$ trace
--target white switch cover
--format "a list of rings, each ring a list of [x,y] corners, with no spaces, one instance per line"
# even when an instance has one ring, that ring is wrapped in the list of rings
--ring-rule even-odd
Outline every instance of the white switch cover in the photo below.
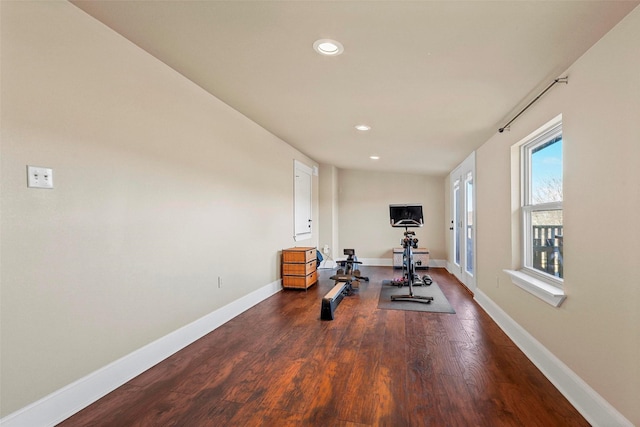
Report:
[[[32,166],[27,166],[28,178],[28,187],[33,188],[38,188],[53,189],[53,177],[51,168],[36,167]]]

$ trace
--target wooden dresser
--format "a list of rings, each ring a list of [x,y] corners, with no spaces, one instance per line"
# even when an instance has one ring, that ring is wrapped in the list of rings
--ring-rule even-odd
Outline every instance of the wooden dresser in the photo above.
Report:
[[[293,288],[306,289],[317,282],[317,269],[316,247],[295,247],[282,250],[282,286],[285,288]]]

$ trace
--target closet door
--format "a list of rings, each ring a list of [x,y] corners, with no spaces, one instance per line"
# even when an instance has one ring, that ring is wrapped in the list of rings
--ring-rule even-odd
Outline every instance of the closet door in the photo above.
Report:
[[[311,238],[312,234],[312,169],[301,162],[294,161],[294,238],[296,241],[305,240]]]

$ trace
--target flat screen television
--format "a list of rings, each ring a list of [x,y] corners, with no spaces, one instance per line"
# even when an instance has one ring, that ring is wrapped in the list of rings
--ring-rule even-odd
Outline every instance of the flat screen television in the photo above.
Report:
[[[423,227],[423,214],[422,205],[414,204],[393,204],[389,206],[391,227]]]

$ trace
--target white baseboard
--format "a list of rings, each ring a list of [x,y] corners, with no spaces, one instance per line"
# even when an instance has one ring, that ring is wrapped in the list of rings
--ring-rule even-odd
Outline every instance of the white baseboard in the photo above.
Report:
[[[486,295],[480,289],[476,289],[474,298],[507,335],[585,418],[593,427],[633,427],[632,423],[628,420],[574,372],[516,322]]]
[[[358,261],[362,261],[362,266],[392,266],[393,264],[392,259],[390,258],[362,258],[358,257]]]
[[[445,264],[444,266],[450,274],[455,275],[454,273],[454,269],[452,264],[447,260],[445,260],[444,263]]]
[[[429,261],[429,267],[438,268],[446,268],[447,264],[447,260],[431,259]]]
[[[359,261],[361,261],[363,266],[393,266],[393,259],[389,258],[358,258]],[[429,262],[429,267],[438,268],[446,266],[446,260],[442,260],[430,259]]]
[[[37,427],[54,426],[178,351],[202,337],[243,312],[278,292],[283,288],[279,279],[173,332],[121,358],[25,407],[1,419],[0,423],[2,427]]]
[[[326,259],[321,262],[319,267],[317,268],[320,269],[333,269],[337,267],[337,263],[334,260]]]

